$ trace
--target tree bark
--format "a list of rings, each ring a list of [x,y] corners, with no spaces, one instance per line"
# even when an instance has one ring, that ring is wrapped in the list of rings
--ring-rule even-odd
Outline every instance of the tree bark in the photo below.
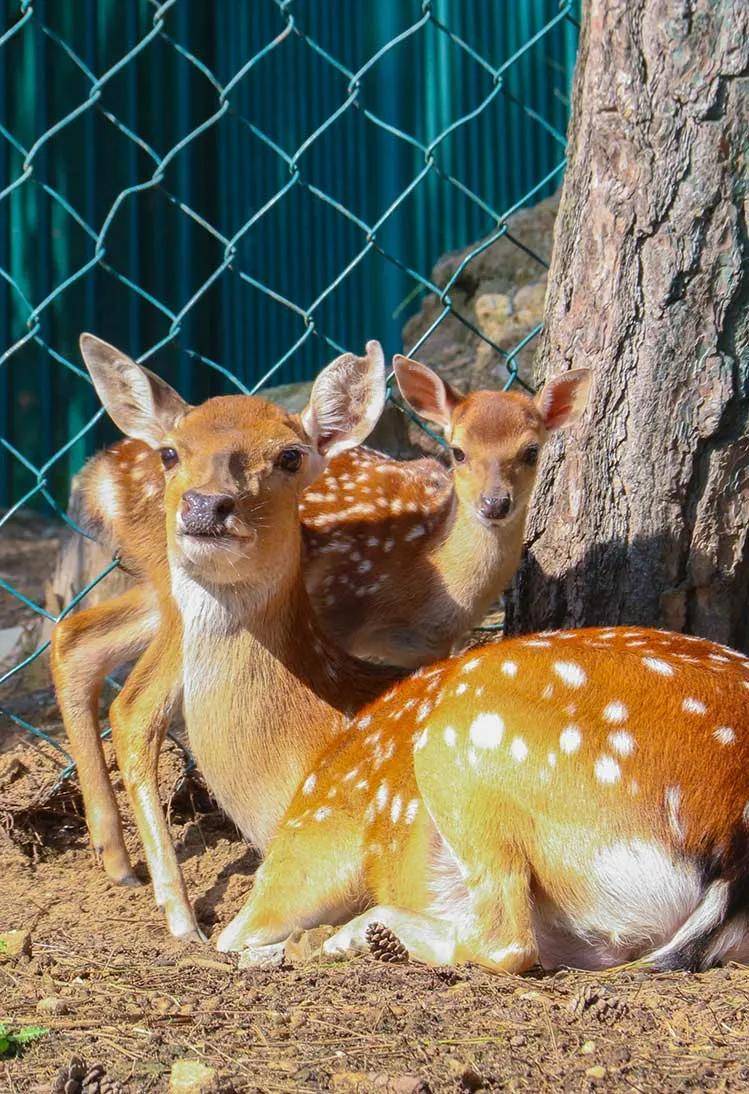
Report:
[[[529,552],[508,600],[508,630],[517,632],[561,626],[638,623],[701,634],[746,650],[749,645],[749,247],[746,216],[749,187],[749,6],[745,0],[587,0],[575,79],[568,165],[556,228],[545,317],[536,363],[538,381],[569,367],[589,366],[595,375],[590,407],[574,434],[555,438],[546,453],[529,522]]]

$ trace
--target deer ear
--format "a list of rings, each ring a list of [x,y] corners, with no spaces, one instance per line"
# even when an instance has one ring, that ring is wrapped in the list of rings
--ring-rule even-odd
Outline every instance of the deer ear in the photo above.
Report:
[[[591,383],[591,373],[589,369],[582,368],[568,371],[550,379],[535,397],[535,404],[542,416],[546,430],[551,431],[569,427],[579,420],[586,407]]]
[[[125,435],[144,441],[154,448],[159,448],[168,433],[191,407],[166,382],[109,344],[89,333],[80,336],[80,350],[100,399],[112,419]]]
[[[323,369],[314,383],[308,404],[301,415],[302,425],[320,455],[327,459],[364,442],[383,412],[386,394],[384,353],[379,342],[370,340],[366,346],[366,356],[360,357],[346,352]]]
[[[442,379],[430,367],[401,355],[396,355],[393,360],[393,367],[400,392],[407,403],[419,416],[446,429],[450,426],[452,416],[463,397],[448,383]]]

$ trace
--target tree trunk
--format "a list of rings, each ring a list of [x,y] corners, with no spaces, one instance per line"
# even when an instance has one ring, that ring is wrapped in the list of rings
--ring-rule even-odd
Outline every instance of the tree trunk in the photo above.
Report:
[[[590,407],[573,434],[553,439],[543,462],[528,531],[529,552],[508,602],[508,630],[517,632],[561,626],[640,623],[700,634],[745,649],[749,644],[749,246],[747,231],[749,103],[749,6],[745,0],[587,0],[575,83],[568,166],[556,229],[543,332],[536,361],[538,381],[569,367],[589,366],[595,375]]]

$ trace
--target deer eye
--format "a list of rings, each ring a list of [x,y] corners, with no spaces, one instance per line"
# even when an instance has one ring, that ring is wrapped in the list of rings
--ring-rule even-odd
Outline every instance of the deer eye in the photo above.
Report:
[[[453,458],[456,463],[462,463],[465,461],[466,457],[464,450],[456,446],[451,448],[451,451]]]
[[[303,457],[303,453],[299,448],[287,448],[282,450],[276,460],[276,466],[285,471],[291,473],[297,472],[301,468]]]
[[[521,457],[524,464],[531,467],[535,466],[537,464],[540,452],[540,446],[536,444],[532,444],[527,446],[523,452]]]
[[[160,456],[164,468],[168,470],[174,467],[179,461],[179,457],[177,451],[171,447],[165,447],[160,449]]]

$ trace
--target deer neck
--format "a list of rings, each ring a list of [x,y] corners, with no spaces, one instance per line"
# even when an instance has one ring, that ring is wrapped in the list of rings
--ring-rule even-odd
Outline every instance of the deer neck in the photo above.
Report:
[[[303,584],[300,557],[293,568],[268,591],[259,592],[245,587],[213,585],[195,579],[172,567],[172,594],[182,619],[184,710],[190,746],[213,794],[248,840],[263,851],[297,786],[318,755],[343,730],[348,716],[385,687],[391,677],[367,667],[359,678],[359,665],[329,645],[319,631]]]
[[[465,625],[469,626],[480,621],[491,605],[505,590],[517,568],[522,548],[527,507],[520,508],[501,524],[488,526],[479,521],[472,507],[460,499],[454,490],[441,524],[435,531],[435,545],[430,554],[431,561],[439,572],[443,588],[456,608],[465,612]]]

